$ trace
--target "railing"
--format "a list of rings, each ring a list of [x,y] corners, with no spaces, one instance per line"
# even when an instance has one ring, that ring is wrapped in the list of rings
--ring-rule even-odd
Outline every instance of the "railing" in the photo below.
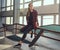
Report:
[[[0,32],[3,32],[4,30],[4,28],[2,27],[0,27]]]
[[[10,28],[7,29],[7,27],[12,26],[14,27],[12,28],[11,29],[12,30],[11,33],[13,30],[15,34],[18,34],[21,28],[18,26],[27,26],[22,24],[16,23],[12,24],[9,24],[11,25],[5,24],[5,27],[0,27],[3,28],[4,28],[4,32],[9,31],[8,29],[10,29]],[[56,39],[48,36],[42,35],[41,36],[43,37],[55,40],[60,41],[59,39]],[[38,27],[38,29],[39,29],[39,28]],[[16,31],[14,31],[14,30],[15,30]]]

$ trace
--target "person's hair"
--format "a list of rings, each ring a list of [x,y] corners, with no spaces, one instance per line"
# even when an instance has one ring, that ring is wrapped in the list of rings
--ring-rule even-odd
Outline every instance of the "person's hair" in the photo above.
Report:
[[[27,16],[31,15],[30,14],[30,7],[29,9],[30,5],[31,4],[33,3],[29,3],[28,7]]]

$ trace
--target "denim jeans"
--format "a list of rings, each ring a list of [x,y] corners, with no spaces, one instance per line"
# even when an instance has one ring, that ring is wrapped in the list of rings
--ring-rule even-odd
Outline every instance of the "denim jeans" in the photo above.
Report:
[[[21,40],[22,41],[26,38],[27,34],[28,32],[29,34],[29,30],[30,32],[33,28],[33,26],[32,25],[28,25],[24,27],[23,28],[21,32],[25,33],[24,34]]]

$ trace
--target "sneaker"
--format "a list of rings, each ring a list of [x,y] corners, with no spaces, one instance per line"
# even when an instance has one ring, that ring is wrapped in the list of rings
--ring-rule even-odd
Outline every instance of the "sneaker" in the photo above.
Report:
[[[13,47],[15,48],[20,48],[21,46],[21,44],[18,44]]]

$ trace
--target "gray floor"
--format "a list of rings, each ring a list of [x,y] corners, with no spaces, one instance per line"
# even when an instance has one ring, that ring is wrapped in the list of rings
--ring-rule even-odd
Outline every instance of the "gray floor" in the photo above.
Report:
[[[40,46],[33,46],[29,48],[28,45],[30,44],[27,44],[23,43],[20,49],[18,48],[13,48],[14,45],[18,43],[18,42],[13,41],[6,38],[4,38],[0,37],[0,50],[60,50],[60,42],[58,41],[53,40],[42,37],[40,38],[39,39],[36,43],[37,44]],[[53,34],[47,33],[45,33],[45,35],[55,37],[53,38],[57,38],[60,39],[60,35],[55,34],[51,33]],[[26,38],[27,40],[32,41],[32,39],[35,37],[31,38],[30,39],[30,34],[28,34]],[[7,32],[7,36],[12,35],[10,32]],[[22,34],[18,34],[16,35],[22,37]]]

